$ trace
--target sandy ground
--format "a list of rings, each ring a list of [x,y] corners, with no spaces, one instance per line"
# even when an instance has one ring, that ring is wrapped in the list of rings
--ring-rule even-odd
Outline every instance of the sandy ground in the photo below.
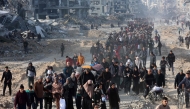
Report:
[[[90,52],[89,52],[91,44],[95,42],[97,39],[104,40],[106,37],[106,35],[100,38],[94,37],[77,36],[70,38],[72,37],[67,37],[63,39],[51,39],[43,40],[39,43],[44,46],[42,48],[38,50],[38,53],[34,53],[26,55],[25,56],[22,61],[19,61],[19,59],[15,61],[14,59],[18,57],[7,57],[0,58],[0,72],[1,72],[3,72],[5,66],[9,66],[11,71],[13,75],[13,81],[12,89],[13,93],[12,97],[8,96],[8,89],[7,89],[5,97],[0,97],[0,109],[5,109],[2,107],[7,107],[6,109],[10,106],[11,109],[12,103],[12,99],[15,95],[19,88],[20,84],[24,84],[24,85],[27,90],[27,78],[25,72],[27,66],[29,61],[33,62],[33,64],[36,68],[37,72],[37,76],[38,76],[42,75],[46,68],[46,66],[50,65],[53,66],[56,72],[61,72],[64,67],[65,57],[67,55],[72,57],[74,53],[77,53],[82,52],[85,57],[86,61],[86,65],[90,63],[91,57]],[[173,51],[176,56],[176,61],[174,65],[175,69],[175,76],[179,71],[180,66],[185,71],[190,68],[189,67],[189,50],[186,49],[185,46],[179,47],[177,39],[178,37],[178,33],[177,28],[179,27],[175,24],[168,25],[162,24],[156,24],[155,27],[157,29],[161,36],[161,40],[163,44],[162,53],[163,56],[167,56],[170,50],[174,50]],[[143,99],[141,94],[138,96],[134,96],[133,97],[132,92],[130,96],[125,95],[122,90],[121,92],[120,90],[120,95],[121,101],[120,105],[121,109],[130,109],[128,106],[129,104],[134,105],[139,105],[144,102],[144,103],[148,102],[146,107],[151,107],[148,109],[154,109],[156,105],[160,103],[160,101],[159,101],[155,104],[154,105],[149,103],[148,101]],[[167,75],[166,77],[167,81],[166,84],[166,88],[164,88],[164,91],[169,98],[169,104],[171,107],[171,109],[177,109],[176,103],[177,104],[175,96],[176,96],[176,91],[173,86],[174,82],[174,78],[175,78],[171,71],[166,71]],[[64,57],[61,57],[60,54],[59,50],[61,43],[64,43],[66,47]],[[119,28],[101,28],[100,30],[105,32],[108,33],[115,30],[118,32]],[[157,55],[157,64],[158,66],[161,58],[161,57]],[[149,66],[149,56],[148,58],[147,67]],[[136,107],[135,109],[140,109],[140,107]],[[1,87],[0,92],[1,93],[2,93],[2,89]],[[184,33],[187,33],[187,28],[186,30]],[[1,78],[2,73],[0,75]],[[8,58],[8,61],[6,61],[7,59]],[[182,35],[185,36],[185,34]],[[2,83],[1,86],[2,88]]]

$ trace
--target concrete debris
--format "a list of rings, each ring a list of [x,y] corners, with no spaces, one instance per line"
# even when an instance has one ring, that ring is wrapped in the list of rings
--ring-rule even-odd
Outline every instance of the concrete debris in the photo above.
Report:
[[[43,39],[45,36],[44,34],[45,30],[40,26],[35,26],[37,34],[40,34]]]

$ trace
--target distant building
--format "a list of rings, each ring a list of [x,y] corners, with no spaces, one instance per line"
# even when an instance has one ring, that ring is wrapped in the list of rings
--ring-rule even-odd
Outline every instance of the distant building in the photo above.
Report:
[[[84,18],[88,15],[89,3],[87,0],[33,0],[32,3],[32,4],[34,11],[34,17],[37,19],[46,19],[47,15],[50,19],[60,18],[62,18],[66,15],[74,15],[80,18]]]

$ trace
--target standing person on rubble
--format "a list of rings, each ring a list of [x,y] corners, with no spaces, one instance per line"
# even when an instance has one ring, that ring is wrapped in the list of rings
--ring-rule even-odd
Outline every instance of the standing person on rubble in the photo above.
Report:
[[[11,83],[12,78],[12,74],[8,68],[8,66],[6,66],[5,68],[5,72],[4,70],[2,77],[1,82],[2,83],[4,79],[3,91],[3,95],[1,96],[5,96],[5,92],[7,85],[9,88],[9,94],[11,97],[11,89],[12,81]]]
[[[23,42],[23,46],[25,54],[29,53],[28,52],[28,43],[25,39]]]
[[[26,72],[26,76],[28,77],[28,86],[29,88],[31,84],[34,85],[34,77],[36,76],[36,72],[35,68],[32,64],[31,61],[28,65]]]
[[[61,57],[63,57],[63,55],[65,48],[63,43],[62,42],[60,49],[61,47]]]

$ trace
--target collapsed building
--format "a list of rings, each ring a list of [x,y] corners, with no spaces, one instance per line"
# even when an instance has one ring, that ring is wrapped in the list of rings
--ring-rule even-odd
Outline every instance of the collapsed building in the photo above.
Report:
[[[89,2],[86,0],[33,0],[32,3],[32,5],[34,9],[34,18],[37,19],[46,19],[48,16],[51,19],[62,18],[66,15],[73,15],[79,18],[83,18],[87,17],[88,13],[89,6]]]

